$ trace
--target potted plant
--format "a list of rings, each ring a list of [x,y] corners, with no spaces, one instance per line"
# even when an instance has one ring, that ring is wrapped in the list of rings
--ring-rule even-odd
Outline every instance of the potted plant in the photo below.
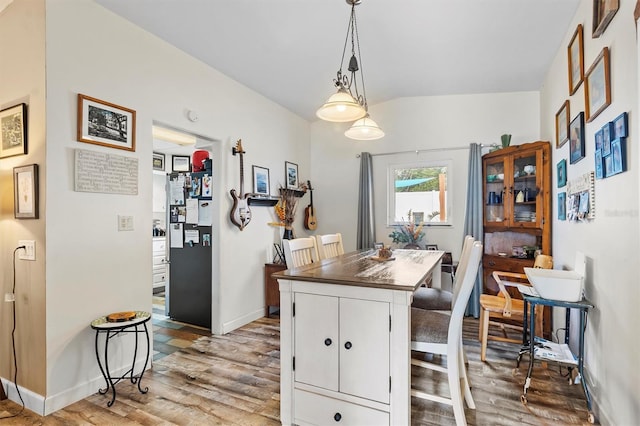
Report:
[[[411,209],[408,213],[408,222],[401,225],[394,226],[395,229],[388,236],[392,238],[392,242],[398,244],[404,244],[403,248],[412,249],[421,249],[420,241],[424,238],[424,233],[423,228],[424,224],[423,220],[418,224],[415,223]]]

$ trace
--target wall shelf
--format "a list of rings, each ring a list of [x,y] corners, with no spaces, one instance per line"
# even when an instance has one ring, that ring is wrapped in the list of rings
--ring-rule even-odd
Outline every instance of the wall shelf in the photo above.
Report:
[[[279,199],[278,197],[249,197],[248,200],[248,204],[252,206],[265,206],[270,207],[274,206],[278,203]]]

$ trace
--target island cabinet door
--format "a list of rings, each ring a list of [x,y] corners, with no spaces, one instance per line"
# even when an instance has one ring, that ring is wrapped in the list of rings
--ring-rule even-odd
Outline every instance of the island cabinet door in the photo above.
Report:
[[[375,301],[345,298],[340,298],[340,392],[388,404],[390,396],[390,311],[389,303]]]
[[[338,349],[339,341],[338,313],[339,301],[338,297],[301,293],[294,293],[295,310],[294,317],[294,381],[303,383],[338,392],[339,364],[339,353]]]

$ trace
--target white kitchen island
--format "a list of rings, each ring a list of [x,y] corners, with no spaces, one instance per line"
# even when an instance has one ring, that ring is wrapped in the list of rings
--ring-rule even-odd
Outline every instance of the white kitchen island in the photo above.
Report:
[[[349,253],[299,268],[289,269],[272,275],[279,281],[280,297],[281,345],[281,422],[285,425],[324,425],[336,423],[342,425],[409,425],[411,409],[410,392],[410,361],[411,305],[413,292],[431,276],[433,283],[440,283],[442,251],[394,250],[393,260],[382,262],[374,260],[378,252],[371,250]]]

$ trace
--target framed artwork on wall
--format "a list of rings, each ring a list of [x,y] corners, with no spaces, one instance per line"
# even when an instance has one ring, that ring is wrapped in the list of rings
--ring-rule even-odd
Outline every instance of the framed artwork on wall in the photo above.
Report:
[[[612,174],[617,174],[626,171],[626,139],[622,138],[618,138],[611,141],[611,152],[610,156],[612,157]]]
[[[130,151],[135,151],[136,111],[108,102],[80,94],[78,94],[77,129],[77,141]]]
[[[566,192],[562,192],[558,193],[558,219],[561,220],[566,220]]]
[[[565,101],[560,109],[556,114],[555,120],[556,130],[556,148],[559,148],[563,146],[569,138],[569,132],[570,110],[570,104],[568,100]]]
[[[607,27],[619,8],[619,0],[593,0],[592,34],[592,38],[597,38],[604,33]]]
[[[605,46],[587,72],[585,78],[585,99],[586,119],[589,123],[600,114],[611,102],[610,73],[609,48]]]
[[[614,119],[613,124],[613,128],[614,138],[628,137],[628,116],[627,112],[624,112]]]
[[[172,172],[189,172],[191,169],[190,160],[190,156],[186,156],[172,155]]]
[[[570,123],[570,164],[574,164],[585,157],[584,121],[584,113],[580,112]]]
[[[610,147],[611,137],[613,133],[612,128],[612,124],[612,122],[605,123],[601,129],[603,137],[602,138],[602,151],[603,156],[608,156],[610,153]]]
[[[583,26],[579,24],[574,33],[568,47],[568,66],[569,90],[570,96],[574,94],[582,83],[584,78],[584,58],[583,54],[584,50],[583,45]]]
[[[26,104],[22,103],[0,111],[0,158],[27,154],[27,126],[26,119],[27,117]]]
[[[165,154],[153,152],[153,170],[165,171]]]
[[[596,179],[600,179],[604,178],[604,168],[602,152],[601,150],[596,150],[595,153],[595,177]]]
[[[567,182],[567,170],[566,159],[561,159],[557,164],[557,184],[558,188],[560,188],[566,186]]]
[[[270,169],[254,165],[252,166],[253,178],[253,193],[268,196],[270,195],[270,185],[269,170]]]
[[[38,164],[29,165],[14,168],[14,216],[18,219],[38,219]]]
[[[285,169],[286,189],[298,189],[298,164],[286,161],[285,164]]]

